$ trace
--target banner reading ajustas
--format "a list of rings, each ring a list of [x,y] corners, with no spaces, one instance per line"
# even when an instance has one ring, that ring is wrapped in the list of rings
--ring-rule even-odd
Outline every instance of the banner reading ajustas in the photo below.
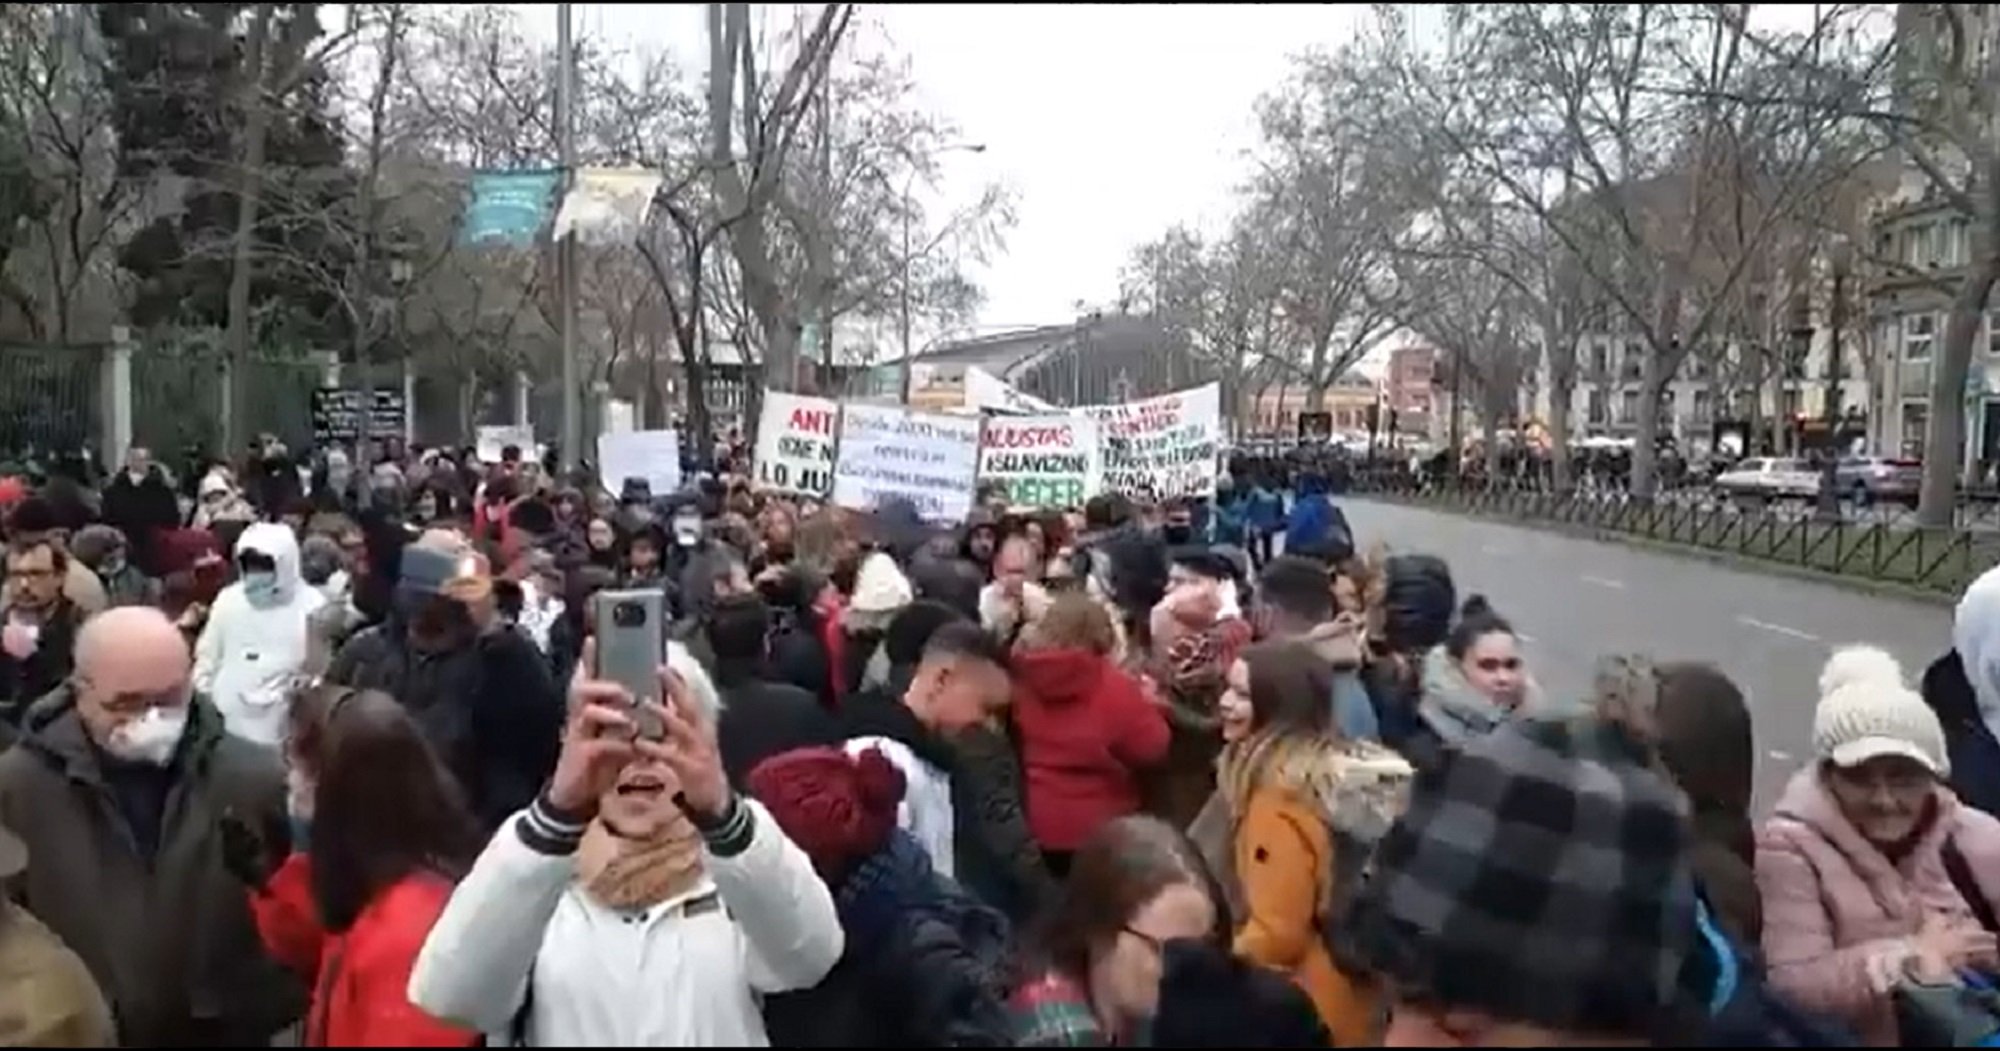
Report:
[[[980,444],[979,481],[1004,485],[1010,506],[1045,508],[1080,507],[1099,487],[1100,465],[1097,421],[1082,415],[1039,415],[1010,417],[996,416],[987,418]]]

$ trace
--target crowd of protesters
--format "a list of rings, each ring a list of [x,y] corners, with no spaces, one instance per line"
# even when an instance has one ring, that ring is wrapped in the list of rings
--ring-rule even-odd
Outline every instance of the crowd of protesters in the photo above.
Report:
[[[1444,561],[1353,535],[1332,472],[1238,462],[1200,500],[1094,495],[1083,508],[1015,508],[983,490],[965,522],[926,522],[896,501],[863,513],[750,486],[739,446],[678,493],[560,473],[523,455],[407,449],[362,465],[330,452],[305,470],[279,442],[263,441],[244,459],[177,482],[137,448],[108,483],[3,480],[6,589],[0,600],[0,873],[12,891],[0,919],[0,1042],[20,1046],[1184,1046],[1968,1046],[2000,1030],[1991,978],[2000,968],[2000,574],[1967,590],[1947,654],[1915,684],[1881,649],[1839,649],[1821,674],[1810,763],[1761,822],[1749,810],[1755,746],[1743,693],[1700,655],[1607,655],[1584,696],[1541,690],[1498,596],[1461,595]],[[597,594],[657,590],[663,661],[644,698],[597,676]]]

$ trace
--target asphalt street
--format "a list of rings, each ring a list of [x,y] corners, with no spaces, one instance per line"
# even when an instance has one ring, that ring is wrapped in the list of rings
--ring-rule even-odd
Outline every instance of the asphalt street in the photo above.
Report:
[[[1340,502],[1362,548],[1382,540],[1394,552],[1432,553],[1450,562],[1461,599],[1474,592],[1485,594],[1522,635],[1531,670],[1544,688],[1573,695],[1586,690],[1596,658],[1609,653],[1645,653],[1658,661],[1701,660],[1718,666],[1744,691],[1750,703],[1759,757],[1756,804],[1760,816],[1789,776],[1809,759],[1811,723],[1820,669],[1834,648],[1857,641],[1879,645],[1900,659],[1913,685],[1929,663],[1950,646],[1951,609],[1893,597],[1875,597],[1845,588],[1484,520],[1350,498]]]

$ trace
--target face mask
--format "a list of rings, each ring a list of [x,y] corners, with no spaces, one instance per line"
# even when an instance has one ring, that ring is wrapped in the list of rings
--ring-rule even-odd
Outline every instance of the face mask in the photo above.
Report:
[[[184,707],[171,709],[152,707],[143,715],[122,724],[114,730],[104,745],[105,751],[121,760],[164,767],[171,762],[186,730],[187,712]]]
[[[1168,544],[1180,545],[1188,543],[1192,537],[1192,527],[1188,525],[1167,524],[1163,529],[1163,536]]]
[[[685,547],[695,546],[700,538],[701,530],[701,523],[699,519],[678,518],[673,521],[673,530],[676,543],[680,546]]]
[[[260,606],[274,604],[278,599],[278,580],[275,572],[260,572],[246,573],[242,578],[246,598],[254,605]]]
[[[103,559],[99,566],[99,572],[101,576],[108,577],[120,574],[126,567],[126,559],[122,556],[111,556]]]

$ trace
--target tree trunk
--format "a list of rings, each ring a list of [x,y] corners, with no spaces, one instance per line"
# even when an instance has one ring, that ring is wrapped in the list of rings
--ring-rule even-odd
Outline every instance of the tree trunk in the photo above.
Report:
[[[1917,516],[1920,527],[1945,529],[1953,525],[1961,463],[1964,455],[1967,399],[1966,392],[1973,348],[1987,300],[2000,272],[2000,259],[1985,237],[1975,237],[1977,266],[1967,272],[1954,297],[1942,345],[1934,357],[1930,388],[1930,409],[1923,460],[1923,475]]]
[[[250,407],[251,291],[255,241],[264,172],[266,145],[270,115],[263,96],[267,48],[273,4],[258,4],[249,29],[242,104],[246,114],[242,162],[237,181],[238,205],[234,237],[231,280],[227,295],[226,349],[230,395],[221,453],[231,455],[249,439]]]
[[[1661,398],[1671,374],[1669,365],[1657,351],[1647,354],[1643,365],[1635,444],[1632,455],[1631,494],[1649,500],[1655,493],[1657,468],[1657,436],[1659,431]]]

